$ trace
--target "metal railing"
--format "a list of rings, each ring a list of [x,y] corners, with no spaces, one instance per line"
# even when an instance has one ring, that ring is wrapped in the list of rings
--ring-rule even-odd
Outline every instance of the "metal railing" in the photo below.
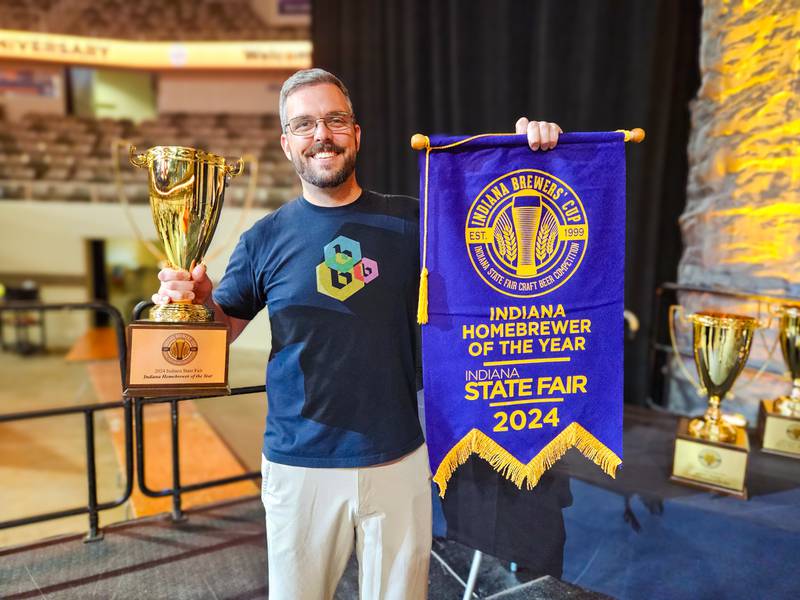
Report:
[[[182,494],[195,491],[261,477],[260,471],[251,471],[234,476],[185,485],[181,484],[179,432],[179,402],[196,399],[196,396],[177,396],[164,398],[135,398],[136,430],[136,458],[138,487],[143,494],[150,497],[159,497],[172,496],[172,520],[181,521],[185,519],[182,507]],[[171,416],[171,443],[172,487],[159,490],[152,490],[147,485],[145,475],[144,440],[144,421],[143,414],[145,405],[169,403]],[[265,385],[234,388],[231,391],[231,395],[265,392]],[[133,320],[139,320],[144,310],[154,305],[151,301],[144,301],[137,304],[133,311]]]
[[[89,530],[84,541],[97,541],[103,537],[99,527],[99,512],[120,506],[131,497],[133,482],[133,467],[131,401],[123,399],[117,402],[97,403],[66,407],[4,414],[0,414],[0,423],[15,422],[77,414],[84,414],[87,485],[87,505],[0,522],[0,529],[4,529],[82,514],[89,514]],[[125,483],[123,494],[115,500],[102,503],[98,502],[95,445],[94,414],[99,411],[120,408],[124,411]],[[121,315],[114,307],[101,302],[49,304],[34,302],[5,303],[2,310],[30,310],[42,312],[55,311],[95,310],[109,315],[117,337],[117,345],[120,361],[120,374],[124,383],[126,350],[125,346],[124,323]]]
[[[181,481],[179,432],[179,406],[181,402],[197,399],[197,396],[180,396],[164,398],[124,398],[120,390],[121,401],[14,413],[0,415],[0,423],[22,421],[82,413],[85,417],[87,495],[87,506],[37,514],[0,522],[0,529],[4,529],[82,514],[89,514],[89,530],[84,541],[99,541],[104,537],[99,527],[99,513],[121,505],[129,499],[133,490],[134,472],[134,439],[135,447],[136,480],[139,490],[147,497],[159,497],[172,496],[172,519],[177,522],[185,519],[182,507],[182,494],[241,481],[258,479],[261,475],[259,471],[251,471],[228,477],[198,482],[185,485]],[[102,503],[97,501],[97,482],[95,448],[94,413],[98,411],[122,408],[124,412],[125,487],[122,496],[113,501]],[[144,405],[169,403],[171,410],[171,447],[172,487],[154,490],[147,486],[145,473]],[[4,308],[15,308],[31,310],[67,310],[92,309],[107,313],[111,318],[117,338],[122,390],[125,382],[127,352],[124,325],[121,315],[114,307],[102,302],[51,304],[32,303],[6,304]],[[265,392],[265,385],[232,388],[231,395],[240,395]],[[149,302],[141,302],[134,308],[134,319],[138,319],[144,309],[153,305]]]
[[[248,472],[233,476],[184,485],[181,482],[179,432],[179,402],[196,399],[195,396],[160,398],[135,398],[136,442],[136,472],[138,487],[143,494],[152,498],[171,496],[172,500],[172,520],[181,521],[185,519],[182,507],[182,494],[195,491],[242,481],[256,479],[261,477],[261,473],[257,471]],[[145,405],[169,403],[171,415],[171,445],[172,487],[159,490],[153,490],[146,484],[145,469],[144,442],[144,422],[143,414]],[[231,390],[231,395],[240,395],[263,392],[264,385],[235,388]]]

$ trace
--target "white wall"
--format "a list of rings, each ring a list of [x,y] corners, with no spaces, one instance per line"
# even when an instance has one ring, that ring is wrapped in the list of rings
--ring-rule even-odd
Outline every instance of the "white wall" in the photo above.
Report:
[[[162,72],[159,77],[157,101],[159,113],[187,112],[192,113],[213,113],[218,112],[248,114],[277,114],[280,88],[285,78],[282,74],[250,73],[226,73],[214,74],[168,73]]]
[[[96,204],[72,202],[33,202],[4,200],[0,205],[0,274],[57,275],[89,276],[86,252],[86,239],[135,238],[122,206],[117,204]],[[263,351],[270,343],[270,331],[266,311],[262,311],[235,343],[237,347]],[[208,254],[216,254],[219,246],[227,241],[234,231],[242,213],[240,208],[227,208],[222,211],[217,231]],[[55,286],[43,290],[42,297],[49,302],[70,302],[88,299],[88,290]],[[212,279],[217,281],[222,277],[236,239],[218,255],[208,262],[208,272]],[[149,206],[132,206],[130,215],[141,232],[154,232]],[[245,218],[245,230],[265,213],[254,211]],[[157,290],[158,282],[154,280],[153,291]]]
[[[97,69],[93,71],[92,100],[93,117],[98,118],[131,119],[136,122],[146,119],[153,119],[156,115],[156,110],[154,94],[153,77],[150,73],[125,70]]]

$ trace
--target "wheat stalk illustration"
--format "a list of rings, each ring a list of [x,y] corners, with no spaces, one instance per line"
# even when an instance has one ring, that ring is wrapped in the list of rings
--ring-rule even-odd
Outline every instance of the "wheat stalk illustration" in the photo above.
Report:
[[[548,212],[540,225],[535,244],[535,251],[536,259],[539,264],[543,264],[552,254],[554,250],[558,235],[558,228],[552,213]]]
[[[547,249],[546,247],[549,230],[547,218],[545,218],[544,222],[541,223],[536,237],[535,246],[535,255],[536,259],[539,264],[543,263],[547,255]]]
[[[494,239],[495,245],[499,253],[504,257],[506,253],[506,247],[501,228],[498,223],[494,229]]]
[[[503,235],[507,251],[505,255],[509,263],[513,263],[517,258],[517,242],[513,227],[510,223],[503,226]]]
[[[540,227],[537,236],[535,244],[535,254],[537,262],[540,264],[543,262],[546,257],[546,250],[547,232],[548,230],[544,227]]]
[[[497,247],[508,263],[511,264],[517,259],[517,242],[513,226],[509,218],[507,213],[503,213],[497,220],[494,231],[495,238]]]
[[[557,226],[551,226],[550,231],[547,242],[547,252],[548,258],[554,252],[555,244],[558,238],[558,230]]]

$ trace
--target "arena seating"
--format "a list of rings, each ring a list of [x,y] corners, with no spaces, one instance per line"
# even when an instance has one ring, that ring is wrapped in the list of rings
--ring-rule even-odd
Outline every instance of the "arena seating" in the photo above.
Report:
[[[119,198],[114,179],[112,144],[116,139],[125,139],[135,144],[141,152],[154,145],[181,145],[202,148],[233,160],[247,153],[258,158],[259,171],[255,202],[257,206],[274,208],[297,195],[299,191],[298,181],[292,165],[285,159],[279,144],[280,128],[276,116],[216,114],[205,115],[169,114],[134,125],[131,121],[107,119],[96,120],[67,116],[30,114],[18,122],[0,121],[0,199],[50,200],[96,202],[117,202]],[[130,203],[144,203],[148,200],[145,171],[130,167],[125,150],[119,152],[120,167],[126,195]],[[225,202],[230,206],[242,205],[247,187],[247,175],[229,188]]]
[[[309,39],[309,26],[270,26],[255,12],[247,0],[138,0],[134,2],[127,0],[105,0],[100,7],[94,0],[0,0],[0,24],[5,29],[121,39],[179,41],[202,40],[276,40]]]

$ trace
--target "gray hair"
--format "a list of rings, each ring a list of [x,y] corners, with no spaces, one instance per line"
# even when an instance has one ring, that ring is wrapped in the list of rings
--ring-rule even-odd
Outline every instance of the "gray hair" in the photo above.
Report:
[[[324,84],[333,84],[342,92],[346,99],[350,112],[353,113],[353,107],[348,90],[342,82],[336,76],[329,72],[319,68],[312,68],[298,71],[286,80],[281,88],[279,100],[279,115],[282,128],[287,125],[286,103],[289,96],[300,88],[313,85]]]

